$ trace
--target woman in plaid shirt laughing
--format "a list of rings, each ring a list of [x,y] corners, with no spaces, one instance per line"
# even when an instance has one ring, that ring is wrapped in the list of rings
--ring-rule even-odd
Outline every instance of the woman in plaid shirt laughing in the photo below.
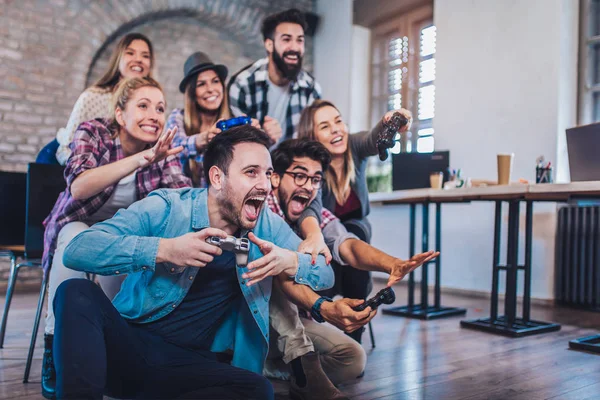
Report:
[[[44,222],[45,226],[43,266],[46,271],[50,266],[48,311],[45,331],[46,335],[42,386],[54,380],[51,352],[54,329],[54,315],[52,307],[55,291],[63,280],[75,278],[85,278],[85,274],[68,269],[63,265],[62,258],[63,251],[71,239],[94,223],[110,218],[121,208],[127,208],[130,204],[147,196],[151,191],[161,188],[178,188],[191,186],[190,180],[183,173],[177,155],[182,147],[169,148],[177,129],[170,130],[162,134],[165,123],[165,101],[161,86],[153,78],[129,78],[121,82],[114,92],[111,109],[115,111],[112,119],[96,119],[82,123],[75,134],[71,147],[72,153],[67,162],[65,173],[67,188],[59,197],[51,213]],[[110,299],[119,291],[121,279],[104,278],[100,282]]]

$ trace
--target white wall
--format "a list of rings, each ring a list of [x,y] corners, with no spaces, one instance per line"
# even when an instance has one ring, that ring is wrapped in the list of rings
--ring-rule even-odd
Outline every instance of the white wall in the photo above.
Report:
[[[314,40],[314,71],[315,77],[321,86],[323,93],[323,98],[333,102],[344,116],[350,115],[350,90],[352,55],[352,27],[353,5],[352,0],[328,0],[316,2],[316,12],[320,17],[320,22]]]
[[[371,39],[370,30],[352,23],[353,9],[353,2],[349,0],[328,0],[316,2],[316,11],[321,19],[314,40],[314,74],[323,91],[323,98],[331,101],[337,106],[349,125],[351,132],[356,132],[369,129],[370,91],[370,51]]]
[[[577,2],[569,0],[439,0],[434,2],[434,22],[437,28],[436,79],[436,113],[434,121],[437,150],[450,149],[452,167],[461,167],[465,176],[496,180],[496,154],[500,152],[515,152],[513,179],[523,178],[534,181],[536,157],[542,154],[558,168],[561,180],[565,180],[564,128],[575,125],[577,74]],[[442,281],[444,286],[472,290],[489,291],[491,284],[493,213],[493,203],[475,203],[470,205],[445,205],[443,217],[443,262]],[[554,242],[556,219],[556,205],[536,203],[534,219],[533,268],[532,296],[539,298],[553,298]],[[408,250],[408,212],[400,207],[373,207],[371,220],[375,228],[373,245],[405,257]],[[394,227],[388,222],[394,218]]]
[[[369,117],[370,103],[370,75],[371,77],[370,65],[371,53],[370,55],[371,38],[371,34],[369,29],[356,25],[352,25],[352,45],[351,66],[350,95],[350,113],[346,119],[348,121],[350,132],[358,132],[370,129]]]

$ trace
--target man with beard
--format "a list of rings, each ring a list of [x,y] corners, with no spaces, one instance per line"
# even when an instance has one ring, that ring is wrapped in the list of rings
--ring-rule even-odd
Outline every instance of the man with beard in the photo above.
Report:
[[[237,116],[244,114],[258,120],[275,145],[285,139],[292,138],[303,109],[321,96],[320,86],[310,74],[301,68],[305,49],[305,40],[306,20],[299,10],[291,9],[267,17],[263,22],[262,29],[264,43],[268,56],[246,67],[233,76],[228,86],[230,104],[233,114]]]
[[[241,126],[217,135],[208,146],[204,162],[204,172],[209,189],[158,190],[107,220],[94,226],[75,237],[65,249],[64,262],[68,268],[104,275],[128,275],[112,304],[100,289],[90,281],[73,279],[65,282],[58,288],[54,303],[56,323],[54,344],[58,398],[102,398],[103,394],[121,398],[170,398],[181,397],[201,399],[232,398],[273,399],[272,385],[260,375],[268,349],[269,335],[269,301],[273,276],[285,285],[286,295],[304,305],[298,289],[307,285],[316,291],[333,286],[333,272],[321,256],[313,265],[310,255],[296,253],[300,240],[282,219],[263,206],[269,192],[272,169],[268,148],[270,140],[265,133],[251,126]],[[251,242],[247,268],[237,267],[234,254],[208,243],[206,239],[213,236],[224,238],[228,235],[247,236]],[[332,313],[344,314],[348,305],[338,303]],[[368,308],[359,316],[366,324],[372,311]],[[228,357],[230,364],[221,361]]]
[[[328,297],[318,295],[312,291],[301,288],[305,295],[304,303],[313,304],[311,312],[312,318],[300,318],[297,308],[278,292],[275,285],[271,303],[271,324],[276,334],[271,337],[272,342],[276,340],[284,362],[289,354],[296,354],[308,343],[314,343],[314,350],[319,353],[324,371],[334,384],[356,378],[364,368],[366,361],[366,356],[361,346],[338,330],[327,325],[319,324],[325,320],[320,315],[335,303]],[[324,174],[332,159],[326,148],[318,142],[293,139],[282,142],[271,154],[274,170],[271,180],[273,191],[267,198],[270,209],[283,218],[293,229],[297,229],[296,223],[306,207],[315,198],[322,183]],[[347,231],[343,224],[330,212],[323,207],[321,215],[323,234],[334,258],[333,268],[336,272],[342,268],[358,268],[363,270],[385,272],[389,274],[388,286],[392,285],[419,266],[430,261],[439,254],[432,251],[416,255],[407,261],[393,257],[375,248]],[[277,363],[269,360],[270,374],[276,375],[274,368],[283,369]],[[364,300],[341,299],[353,306],[362,304]],[[344,329],[347,333],[363,327],[351,326]],[[290,284],[284,281],[283,287]],[[334,290],[329,295],[337,294]],[[276,355],[270,355],[270,359]]]

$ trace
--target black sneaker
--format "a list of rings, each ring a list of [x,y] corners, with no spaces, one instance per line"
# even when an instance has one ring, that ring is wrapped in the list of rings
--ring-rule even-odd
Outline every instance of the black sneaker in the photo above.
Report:
[[[53,358],[53,335],[45,334],[44,337],[44,351],[42,367],[42,381],[41,379],[42,393],[43,397],[50,400],[56,400],[56,394],[55,390],[56,382],[56,373]]]

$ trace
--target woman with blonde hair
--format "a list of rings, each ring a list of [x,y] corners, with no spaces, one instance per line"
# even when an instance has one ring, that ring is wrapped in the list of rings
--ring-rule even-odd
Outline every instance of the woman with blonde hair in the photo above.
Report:
[[[298,127],[298,139],[315,140],[323,144],[330,153],[332,158],[330,166],[325,173],[325,184],[322,189],[322,206],[333,212],[346,227],[349,232],[353,233],[365,242],[370,243],[371,237],[371,226],[367,218],[370,211],[366,175],[368,157],[378,154],[377,140],[385,125],[396,111],[403,114],[410,122],[400,130],[403,132],[409,129],[412,119],[411,113],[405,109],[390,111],[385,114],[381,121],[371,130],[350,135],[339,111],[332,102],[316,99],[312,104],[306,107],[302,112]],[[370,272],[345,267],[336,269],[336,288],[344,297],[362,299],[367,297],[371,287]],[[350,335],[360,342],[362,329]]]
[[[86,89],[80,96],[75,104],[68,121],[66,128],[61,128],[57,134],[58,148],[56,152],[56,159],[61,165],[65,165],[71,153],[69,146],[73,139],[75,132],[81,123],[97,118],[108,118],[111,114],[110,106],[112,94],[116,86],[123,78],[127,78],[152,76],[152,70],[155,64],[152,44],[146,36],[140,33],[129,33],[120,40],[112,53],[108,68],[100,79],[92,86]]]
[[[145,197],[152,191],[159,188],[178,188],[191,186],[191,181],[183,174],[177,155],[182,148],[170,148],[177,128],[164,132],[166,104],[161,86],[151,77],[122,79],[114,91],[112,102],[112,117],[108,119],[99,118],[82,123],[75,133],[71,147],[72,151],[65,169],[67,188],[60,195],[52,211],[45,221],[43,265],[45,272],[49,269],[48,300],[48,310],[45,329],[45,348],[42,375],[42,389],[45,397],[50,398],[53,394],[55,374],[52,358],[52,348],[54,325],[53,299],[57,288],[65,280],[75,278],[85,278],[85,274],[66,268],[63,263],[63,251],[75,236],[95,223],[111,218],[121,208],[126,208],[136,201]],[[108,277],[99,277],[99,283],[109,298],[115,297],[122,281],[118,276]]]

